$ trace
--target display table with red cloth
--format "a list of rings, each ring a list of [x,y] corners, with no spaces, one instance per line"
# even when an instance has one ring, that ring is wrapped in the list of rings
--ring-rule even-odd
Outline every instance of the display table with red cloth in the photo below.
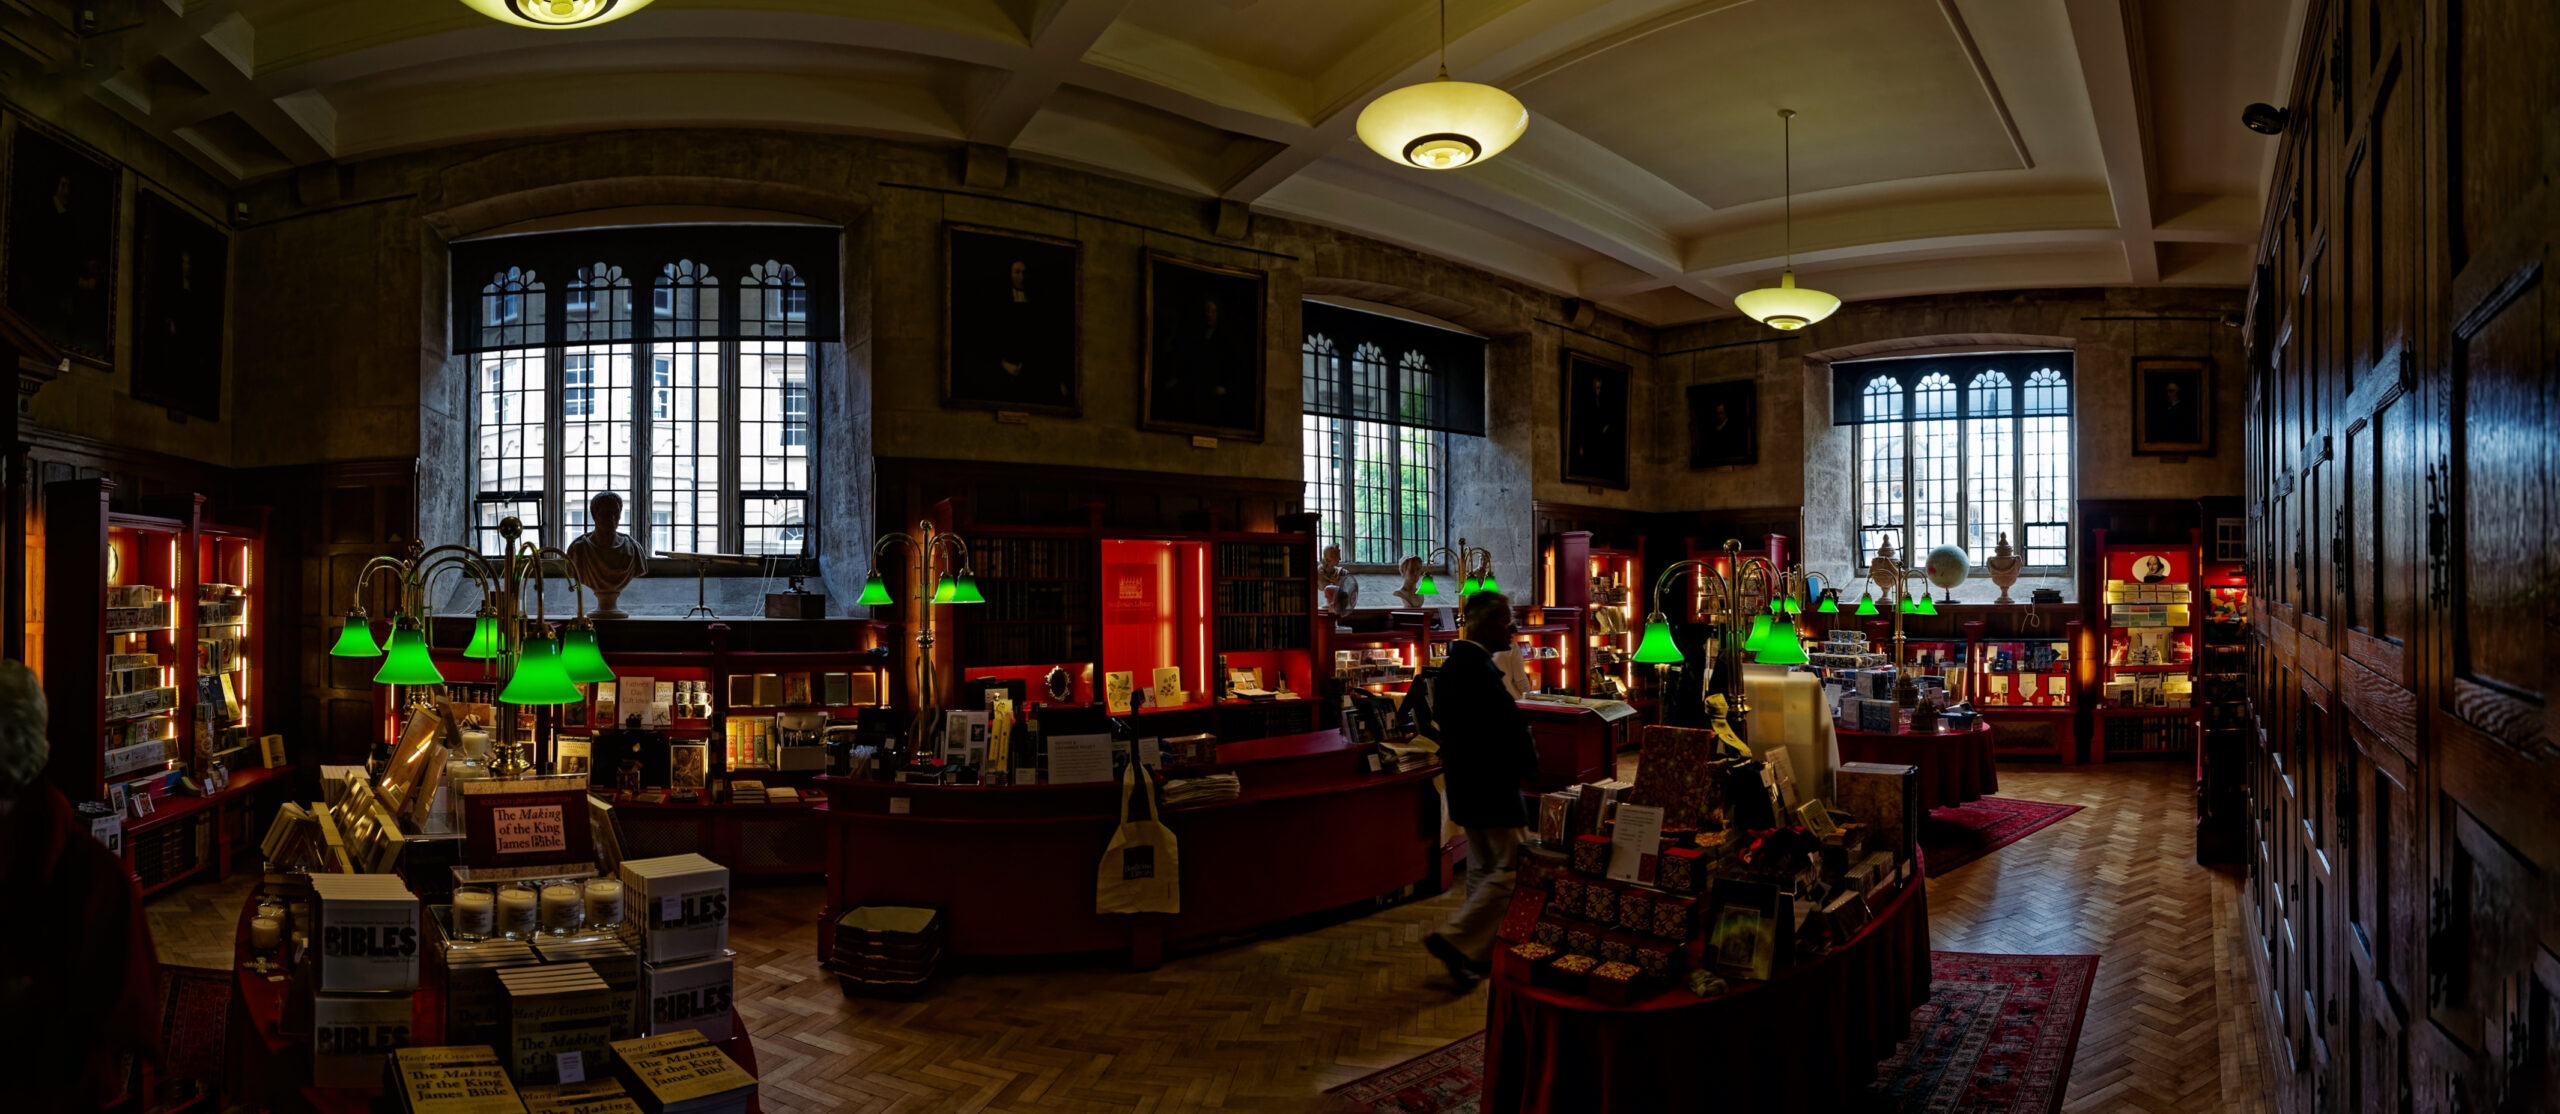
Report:
[[[372,1114],[383,1088],[325,1088],[312,1086],[312,1044],[309,1034],[289,1035],[282,1031],[292,985],[286,971],[283,946],[263,952],[251,946],[249,929],[262,893],[254,890],[246,899],[236,927],[233,1000],[225,1056],[230,1065],[223,1107],[248,1106],[279,1111],[310,1111],[319,1114]],[[443,988],[437,964],[425,956],[425,948],[437,946],[433,922],[421,905],[421,985],[412,997],[411,1045],[423,1047],[438,1046],[443,1040]],[[717,1045],[748,1074],[757,1074],[757,1063],[744,1020],[732,1009],[732,1038]],[[263,971],[249,965],[263,959],[271,969]],[[748,1111],[760,1112],[760,1100],[751,1100]]]
[[[1873,1077],[1876,1066],[1910,1035],[1910,1013],[1929,997],[1930,959],[1925,881],[1916,875],[1878,910],[1871,924],[1846,946],[1726,995],[1703,999],[1677,988],[1622,1007],[1529,984],[1515,977],[1515,958],[1500,950],[1488,1005],[1483,1110],[1491,1114],[1643,1114],[1708,1110],[1806,1112],[1848,1109]]]
[[[1870,733],[1843,726],[1836,727],[1840,761],[1916,766],[1919,771],[1919,800],[1923,810],[1961,804],[1997,792],[1998,786],[1993,738],[1989,720],[1977,718],[1967,729],[1911,732],[1904,712],[1895,733]]]
[[[1126,951],[1136,967],[1153,967],[1167,943],[1251,932],[1289,919],[1420,889],[1445,888],[1464,853],[1464,836],[1445,834],[1436,767],[1400,773],[1372,770],[1372,748],[1325,731],[1224,743],[1209,771],[1233,772],[1241,784],[1237,799],[1164,808],[1161,820],[1178,840],[1180,912],[1134,916],[1096,913],[1096,871],[1120,820],[1120,783],[1020,786],[938,785],[821,777],[831,829],[828,901],[815,927],[818,959],[824,965],[835,944],[835,920],[868,903],[941,909],[950,923],[947,950],[956,956],[1048,955]],[[1132,818],[1144,818],[1144,805],[1132,803]]]

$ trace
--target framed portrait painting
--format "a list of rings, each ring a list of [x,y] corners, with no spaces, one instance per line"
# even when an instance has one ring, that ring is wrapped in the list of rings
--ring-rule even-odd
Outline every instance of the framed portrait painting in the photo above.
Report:
[[[137,192],[135,211],[136,264],[132,396],[205,421],[221,419],[228,237],[220,229],[185,212],[178,204],[146,188]]]
[[[943,405],[1076,416],[1080,414],[1078,307],[1081,250],[1078,242],[1008,230],[959,224],[944,225],[946,271]]]
[[[1690,450],[1689,466],[1693,470],[1757,463],[1757,379],[1742,379],[1691,385],[1687,390]]]
[[[2211,360],[2199,358],[2136,359],[2133,364],[2134,453],[2157,455],[2209,455],[2212,451]]]
[[[118,168],[105,158],[17,117],[10,139],[8,208],[5,225],[7,264],[4,272],[7,304],[66,352],[103,366],[111,358],[114,341],[116,234],[120,204]]]
[[[1146,352],[1141,395],[1140,428],[1254,442],[1263,441],[1266,348],[1263,329],[1266,273],[1209,263],[1152,251],[1145,255]]]
[[[1561,426],[1564,436],[1561,477],[1565,482],[1620,489],[1628,488],[1628,420],[1630,373],[1629,366],[1570,349],[1562,353]]]

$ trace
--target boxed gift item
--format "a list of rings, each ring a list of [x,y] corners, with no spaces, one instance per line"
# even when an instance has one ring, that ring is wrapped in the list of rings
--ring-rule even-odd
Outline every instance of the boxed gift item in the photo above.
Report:
[[[724,951],[720,955],[670,963],[641,965],[640,994],[647,1033],[654,1035],[690,1028],[715,1041],[728,1040],[733,1034],[734,953]]]
[[[1583,916],[1605,925],[1614,924],[1618,916],[1620,884],[1602,880],[1592,880],[1586,884],[1584,893]]]
[[[1555,879],[1570,872],[1568,856],[1560,851],[1532,845],[1524,845],[1518,849],[1515,860],[1516,886],[1544,890],[1550,890]]]
[[[1612,961],[1602,963],[1593,969],[1587,980],[1587,992],[1590,997],[1609,1004],[1626,1005],[1636,997],[1643,971],[1632,962]]]
[[[1630,886],[1620,892],[1616,924],[1620,927],[1637,931],[1649,931],[1652,923],[1655,894],[1648,890]]]
[[[1662,889],[1674,894],[1696,894],[1701,890],[1708,872],[1705,863],[1705,852],[1693,847],[1667,849],[1661,852],[1657,863],[1655,882]]]
[[[1653,904],[1650,930],[1653,935],[1669,941],[1686,941],[1694,935],[1696,924],[1696,898],[1684,896],[1664,895],[1656,898]]]
[[[639,927],[641,959],[658,963],[708,956],[726,949],[728,938],[728,869],[696,853],[685,854],[625,861],[620,866],[620,876],[637,901],[636,915],[631,918]]]
[[[1551,896],[1544,891],[1515,887],[1497,936],[1505,942],[1518,943],[1533,939],[1536,926],[1542,918]]]
[[[1611,930],[1601,934],[1596,954],[1605,962],[1624,962],[1631,958],[1638,947],[1646,941],[1634,933],[1623,930]]]
[[[1554,948],[1563,949],[1569,923],[1563,918],[1554,914],[1543,915],[1532,931],[1532,941]]]
[[[1663,940],[1641,942],[1635,949],[1631,960],[1643,973],[1647,980],[1658,983],[1669,983],[1681,965],[1679,959],[1682,949],[1681,944]]]
[[[1508,967],[1508,974],[1519,981],[1536,982],[1541,981],[1540,969],[1560,954],[1553,946],[1535,942],[1514,944],[1509,950],[1516,961]]]
[[[1550,989],[1573,993],[1586,992],[1589,975],[1600,963],[1594,956],[1582,954],[1565,954],[1555,958],[1539,969],[1545,977],[1544,985]]]
[[[1597,954],[1602,937],[1607,930],[1603,926],[1587,920],[1566,921],[1563,950],[1569,953],[1588,955]]]
[[[1571,869],[1582,874],[1594,877],[1606,875],[1612,845],[1608,836],[1597,834],[1577,836],[1572,845],[1571,858]]]
[[[337,995],[320,992],[313,997],[312,1069],[314,1086],[334,1088],[368,1087],[382,1081],[387,1054],[410,1045],[414,1006],[412,994]]]
[[[1579,916],[1590,880],[1568,873],[1555,876],[1550,880],[1551,908],[1570,915]]]
[[[318,991],[323,992],[414,991],[419,983],[420,904],[397,875],[320,873],[310,877],[318,903]]]
[[[1835,773],[1835,804],[1869,827],[1871,845],[1894,854],[1896,864],[1913,860],[1917,847],[1917,824],[1925,814],[1919,805],[1918,767],[1869,763],[1843,763]]]

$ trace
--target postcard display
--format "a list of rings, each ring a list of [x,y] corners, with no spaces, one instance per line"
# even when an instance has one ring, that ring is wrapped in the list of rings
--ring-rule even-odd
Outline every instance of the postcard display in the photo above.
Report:
[[[1499,968],[1505,977],[1618,1006],[1680,988],[1701,998],[1728,992],[1736,982],[1766,980],[1857,939],[1873,911],[1917,877],[1918,770],[1850,762],[1835,769],[1799,769],[1798,753],[1836,754],[1830,721],[1812,675],[1791,673],[1805,691],[1798,700],[1773,676],[1753,685],[1752,746],[1724,731],[1663,727],[1645,728],[1637,781],[1595,781],[1544,795],[1539,802],[1537,840],[1523,849],[1517,888],[1500,933],[1510,953]]]

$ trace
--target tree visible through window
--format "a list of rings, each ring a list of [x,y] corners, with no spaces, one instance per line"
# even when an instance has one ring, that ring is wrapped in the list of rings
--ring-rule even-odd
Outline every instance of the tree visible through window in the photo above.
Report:
[[[816,346],[809,326],[810,286],[795,262],[769,258],[735,265],[728,273],[661,236],[613,245],[629,263],[637,250],[667,256],[633,270],[606,261],[576,266],[557,278],[525,265],[482,274],[476,311],[460,337],[474,367],[474,542],[483,553],[500,550],[499,522],[512,514],[543,544],[559,546],[590,528],[589,499],[607,489],[624,495],[625,523],[652,552],[721,552],[790,557],[811,556]],[[709,257],[736,256],[734,245],[704,244]],[[559,254],[528,236],[528,257]],[[646,312],[634,315],[636,273]],[[712,241],[718,230],[690,229]]]
[[[2072,457],[2070,363],[2067,352],[1843,363],[1835,366],[1835,423],[1855,427],[1856,559],[1861,568],[1885,540],[1914,563],[1938,545],[1959,545],[1980,570],[2004,534],[2034,572],[2063,572],[2071,566]]]

